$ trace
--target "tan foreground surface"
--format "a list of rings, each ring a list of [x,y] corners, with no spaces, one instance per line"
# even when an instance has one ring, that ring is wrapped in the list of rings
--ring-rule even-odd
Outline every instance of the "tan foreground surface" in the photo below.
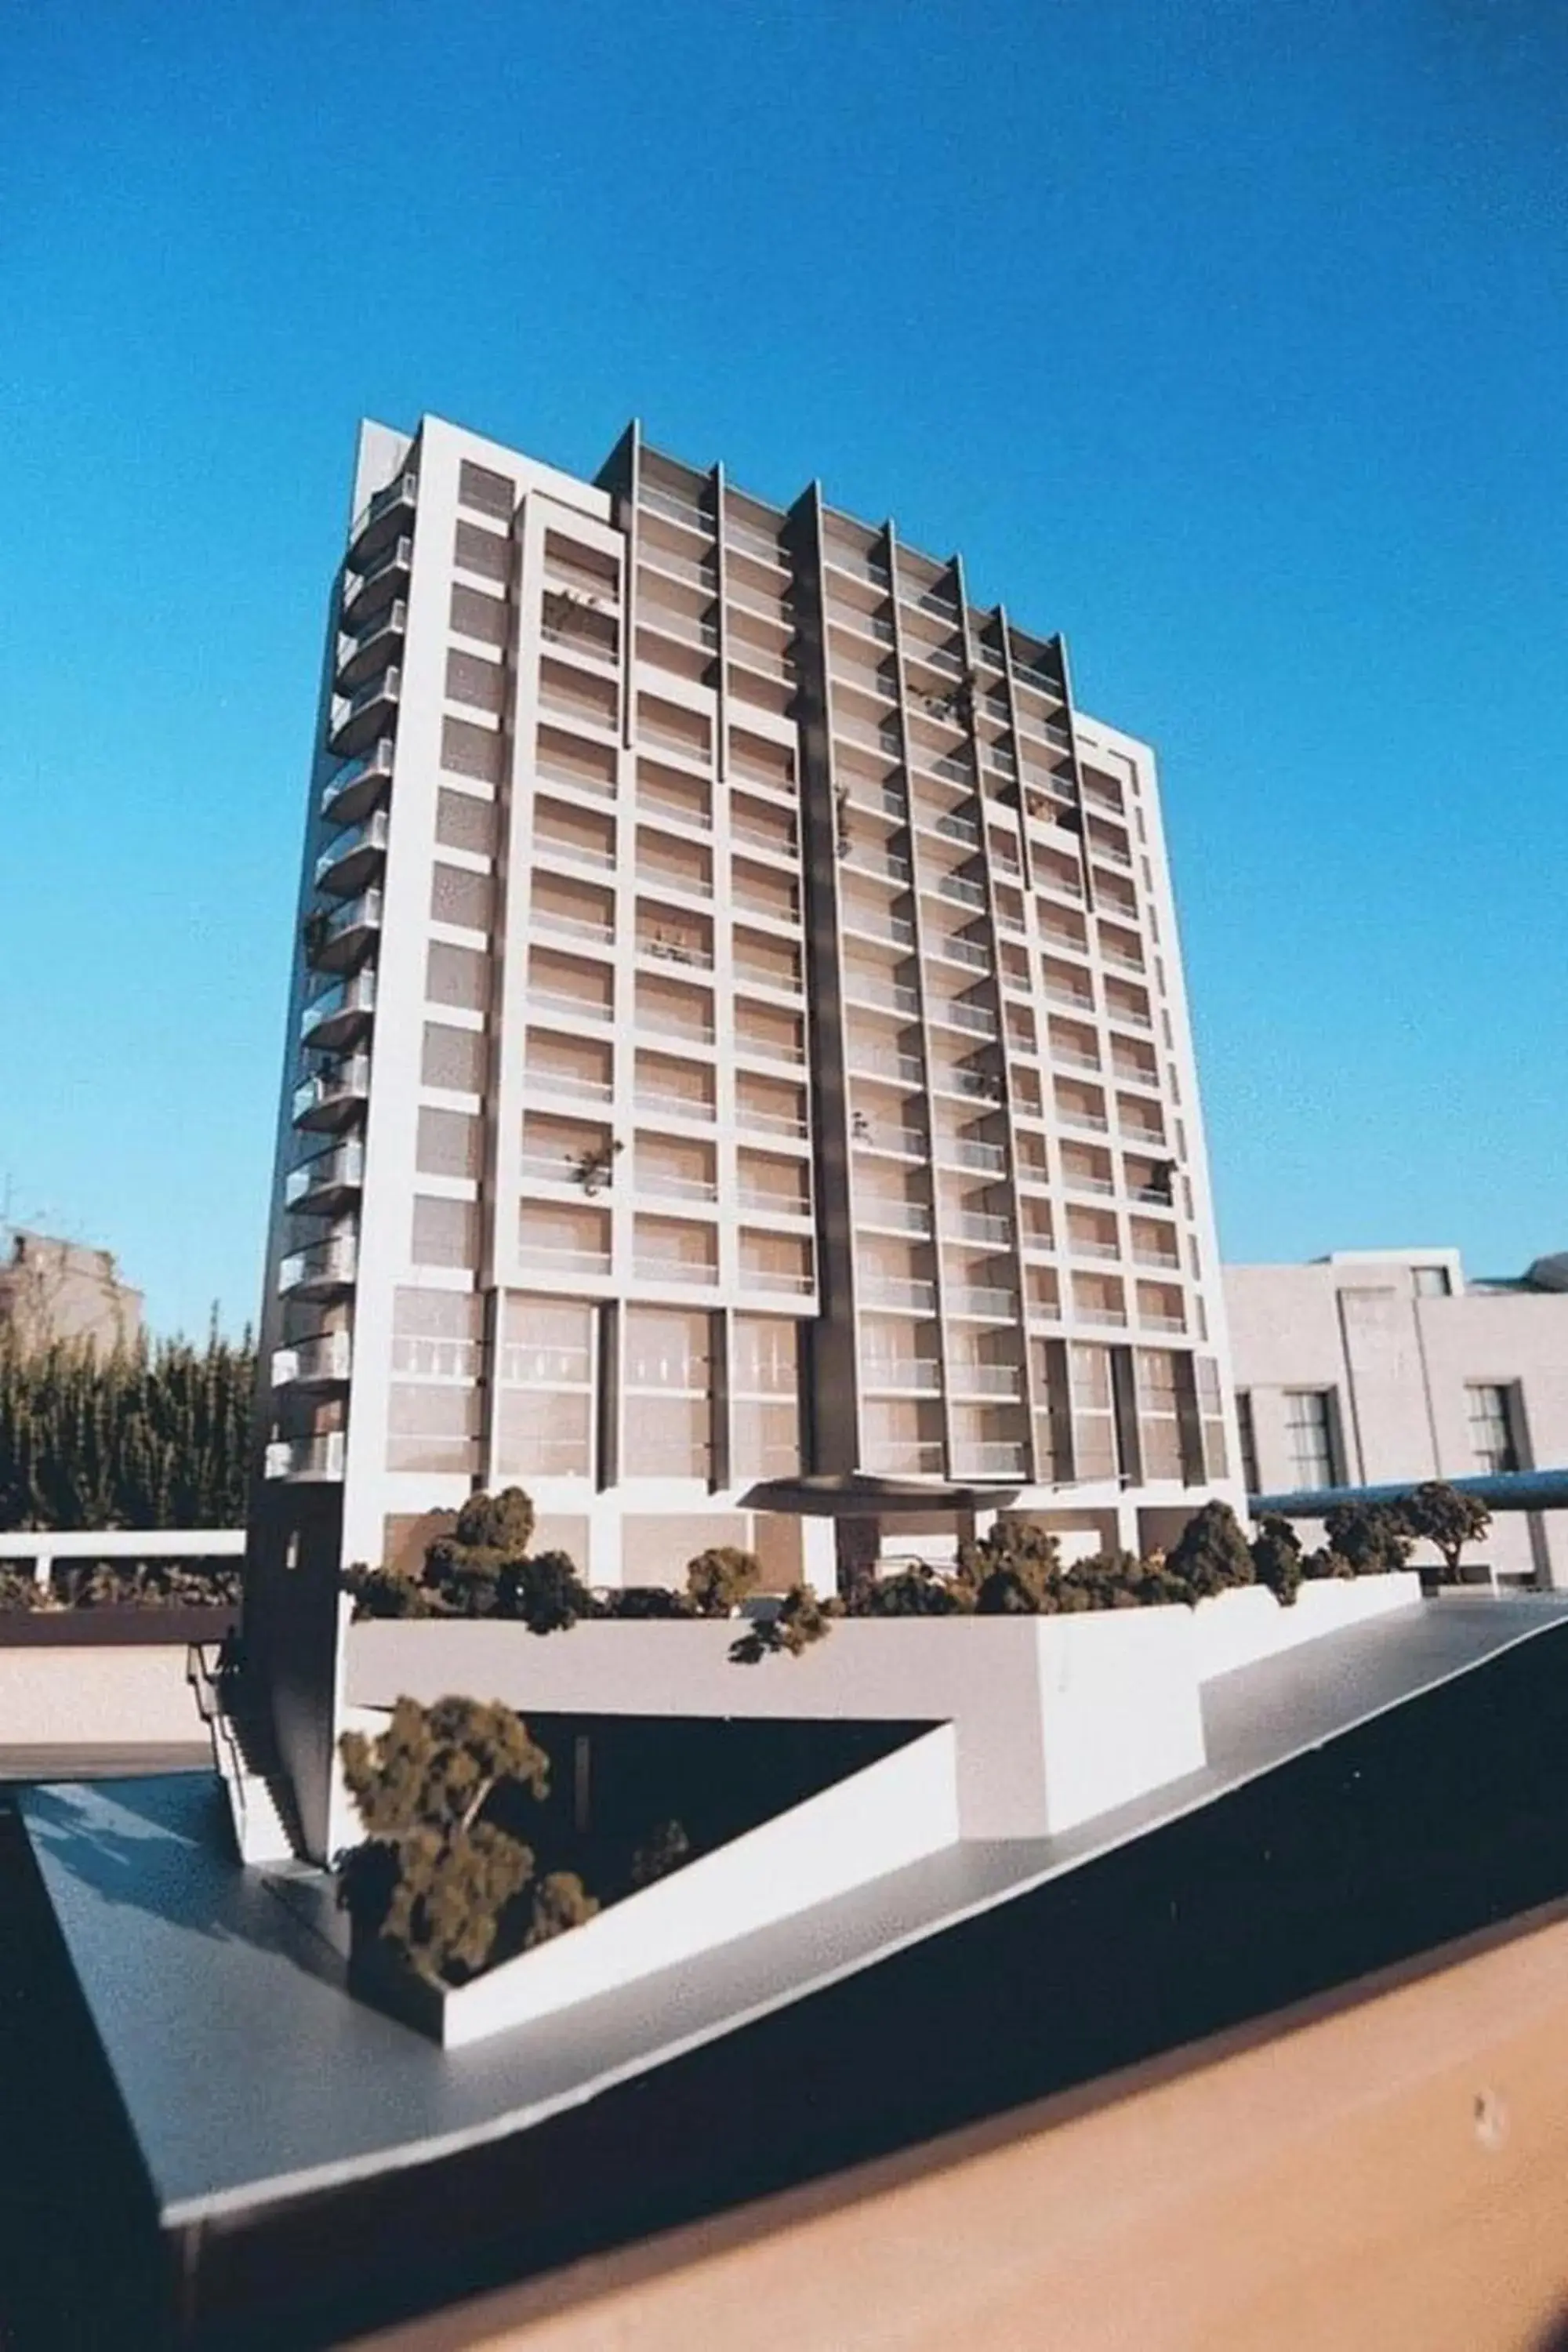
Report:
[[[1558,1906],[1505,1940],[1453,1947],[1447,1966],[1422,1976],[1387,1977],[1252,2031],[912,2152],[371,2339],[385,2352],[462,2347],[522,2352],[1545,2352],[1568,2305],[1568,1912]],[[984,2031],[983,2002],[967,2024]]]

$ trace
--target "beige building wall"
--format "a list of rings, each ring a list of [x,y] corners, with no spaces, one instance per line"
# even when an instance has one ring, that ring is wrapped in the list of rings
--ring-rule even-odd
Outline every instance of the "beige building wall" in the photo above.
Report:
[[[53,1340],[87,1341],[104,1352],[135,1346],[142,1327],[142,1294],[120,1280],[113,1254],[24,1229],[12,1231],[10,1259],[0,1266],[0,1330],[11,1333],[26,1346],[45,1345]]]
[[[1073,708],[1064,647],[969,601],[960,560],[936,561],[805,494],[785,510],[647,448],[633,426],[592,484],[430,417],[414,436],[363,426],[344,564],[332,593],[300,899],[264,1314],[257,1524],[284,1553],[341,1510],[342,1557],[378,1561],[479,1486],[524,1485],[596,1582],[671,1580],[701,1540],[756,1542],[776,1577],[835,1577],[832,1522],[766,1513],[746,1499],[759,1484],[821,1471],[978,1485],[1090,1546],[1164,1539],[1211,1493],[1240,1494],[1232,1391],[1196,1082],[1152,751]],[[896,1549],[910,1530],[877,1523],[869,1539]]]
[[[1344,1253],[1300,1265],[1226,1266],[1224,1276],[1250,1492],[1281,1493],[1326,1484],[1378,1485],[1568,1465],[1568,1294],[1520,1286],[1468,1285],[1457,1250]],[[1499,1513],[1474,1557],[1504,1576],[1568,1586],[1568,1513]],[[1327,1476],[1312,1475],[1314,1443],[1327,1434]],[[1319,1541],[1321,1529],[1304,1522],[1306,1539]]]

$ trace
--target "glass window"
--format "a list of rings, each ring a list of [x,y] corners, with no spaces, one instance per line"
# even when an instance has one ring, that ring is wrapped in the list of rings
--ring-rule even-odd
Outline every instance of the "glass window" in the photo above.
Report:
[[[1285,1399],[1288,1444],[1295,1484],[1304,1489],[1334,1484],[1331,1412],[1331,1397],[1330,1391],[1300,1391],[1288,1393]]]
[[[1258,1461],[1256,1435],[1251,1396],[1249,1392],[1238,1391],[1237,1398],[1238,1430],[1244,1483],[1248,1495],[1258,1495],[1262,1490]]]
[[[1519,1468],[1518,1452],[1512,1435],[1509,1388],[1499,1384],[1469,1384],[1466,1390],[1471,1455],[1480,1472],[1495,1475],[1513,1472]]]

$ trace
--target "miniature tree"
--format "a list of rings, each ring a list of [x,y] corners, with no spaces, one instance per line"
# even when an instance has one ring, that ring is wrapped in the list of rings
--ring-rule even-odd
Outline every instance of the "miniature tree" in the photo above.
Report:
[[[1059,1546],[1054,1534],[1019,1520],[999,1519],[991,1533],[977,1541],[960,1544],[954,1582],[962,1599],[967,1593],[970,1606],[981,1614],[1053,1613],[1058,1606],[1058,1590],[1062,1575]]]
[[[1413,1540],[1402,1505],[1350,1503],[1334,1506],[1325,1515],[1323,1523],[1329,1551],[1345,1565],[1346,1572],[1356,1576],[1396,1571],[1407,1566]]]
[[[438,1537],[426,1548],[424,1580],[457,1615],[486,1615],[497,1613],[500,1570],[526,1554],[534,1528],[534,1510],[530,1497],[520,1488],[510,1487],[497,1495],[476,1494],[461,1507],[451,1533]]]
[[[1301,1544],[1291,1522],[1276,1515],[1266,1515],[1249,1549],[1257,1581],[1271,1591],[1281,1606],[1293,1606],[1305,1571]]]
[[[689,1561],[687,1571],[687,1593],[700,1615],[717,1617],[727,1616],[758,1588],[762,1571],[755,1553],[738,1548],[723,1546],[706,1549]]]
[[[871,1580],[854,1606],[854,1613],[882,1617],[952,1615],[973,1604],[973,1595],[963,1596],[952,1580],[941,1577],[931,1565],[917,1559],[898,1573]]]
[[[680,1822],[669,1820],[658,1822],[634,1851],[628,1874],[634,1887],[647,1886],[682,1865],[690,1856],[692,1843]]]
[[[1255,1567],[1241,1528],[1231,1506],[1217,1500],[1205,1505],[1189,1521],[1163,1563],[1168,1573],[1181,1579],[1194,1601],[1253,1582]]]
[[[556,1550],[510,1561],[500,1570],[497,1581],[497,1612],[524,1622],[531,1632],[541,1635],[569,1629],[582,1617],[592,1614],[595,1606],[591,1593],[579,1579],[574,1563],[567,1553]]]
[[[374,1739],[350,1731],[339,1742],[345,1780],[367,1833],[366,1842],[342,1859],[341,1896],[360,1933],[383,1942],[417,1973],[435,1985],[459,1985],[490,1959],[503,1915],[532,1878],[535,1858],[531,1848],[484,1815],[496,1790],[514,1782],[542,1799],[547,1791],[549,1759],[516,1715],[502,1706],[448,1696],[427,1707],[405,1696],[396,1702],[385,1731]],[[592,1906],[578,1880],[554,1874],[536,1889],[525,1944],[559,1931]]]
[[[809,1586],[798,1582],[786,1592],[775,1616],[757,1621],[731,1646],[730,1656],[732,1663],[756,1664],[770,1655],[785,1654],[797,1657],[809,1646],[826,1638],[831,1629],[831,1612]]]
[[[1443,1562],[1442,1582],[1458,1583],[1460,1558],[1466,1544],[1483,1538],[1490,1526],[1491,1514],[1477,1496],[1461,1493],[1446,1481],[1427,1481],[1421,1486],[1400,1506],[1405,1527],[1411,1537],[1431,1542],[1439,1552]]]

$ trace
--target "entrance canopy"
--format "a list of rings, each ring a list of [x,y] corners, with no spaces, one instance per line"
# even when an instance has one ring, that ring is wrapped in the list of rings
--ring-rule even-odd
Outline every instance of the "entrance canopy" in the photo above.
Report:
[[[742,1507],[802,1516],[838,1517],[876,1517],[889,1514],[939,1513],[969,1514],[1007,1507],[1021,1492],[1018,1484],[953,1484],[939,1479],[882,1477],[862,1473],[811,1474],[807,1475],[758,1483],[739,1497]]]

